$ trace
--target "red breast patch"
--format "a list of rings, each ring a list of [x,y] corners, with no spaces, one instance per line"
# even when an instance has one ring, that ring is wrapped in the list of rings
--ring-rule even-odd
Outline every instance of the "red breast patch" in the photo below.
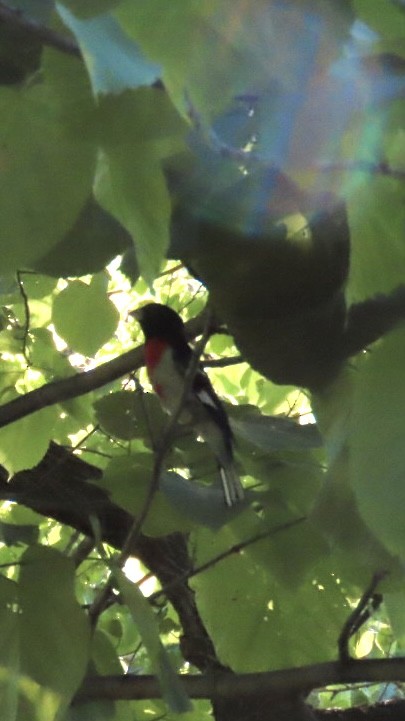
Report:
[[[167,344],[165,341],[158,338],[153,338],[146,342],[144,351],[146,367],[147,367],[148,373],[151,373],[158,364],[160,360],[162,355],[167,348]]]

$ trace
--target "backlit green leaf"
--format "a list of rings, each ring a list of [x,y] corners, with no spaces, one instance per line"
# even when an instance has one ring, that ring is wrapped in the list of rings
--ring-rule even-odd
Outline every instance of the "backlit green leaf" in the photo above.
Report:
[[[111,337],[117,327],[119,316],[114,304],[110,301],[106,292],[94,279],[90,285],[78,280],[72,282],[55,298],[53,306],[52,317],[57,333],[64,339],[70,349],[88,356],[93,356]]]

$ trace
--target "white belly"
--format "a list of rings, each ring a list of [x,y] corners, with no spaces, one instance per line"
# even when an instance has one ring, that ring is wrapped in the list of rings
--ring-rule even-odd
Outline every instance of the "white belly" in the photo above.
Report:
[[[159,397],[164,410],[171,415],[175,413],[182,397],[184,386],[184,379],[178,372],[176,367],[173,362],[171,349],[167,349],[162,355],[158,364],[150,374],[150,380],[155,391]],[[188,423],[192,420],[189,413],[183,411],[179,420],[182,423]]]

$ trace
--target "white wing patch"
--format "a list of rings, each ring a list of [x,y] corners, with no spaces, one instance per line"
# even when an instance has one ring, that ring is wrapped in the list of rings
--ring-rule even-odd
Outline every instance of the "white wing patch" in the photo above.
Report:
[[[197,394],[196,394],[199,399],[204,405],[209,406],[216,409],[217,405],[213,399],[206,390],[199,390]]]

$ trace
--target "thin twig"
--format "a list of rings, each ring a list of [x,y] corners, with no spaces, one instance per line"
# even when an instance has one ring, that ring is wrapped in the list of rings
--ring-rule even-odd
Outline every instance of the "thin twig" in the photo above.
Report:
[[[25,290],[22,278],[22,272],[18,270],[16,276],[17,274],[17,281],[22,299],[24,307],[24,316],[25,316],[23,332],[23,345],[22,352],[26,361],[29,366],[30,364],[30,360],[28,356],[27,349],[27,343],[30,324],[30,312],[28,298],[27,294]]]
[[[382,596],[374,593],[379,584],[388,573],[385,571],[381,571],[374,574],[370,583],[360,599],[356,607],[349,616],[344,625],[339,636],[338,643],[339,659],[341,663],[346,663],[352,660],[350,655],[349,644],[351,638],[370,617],[370,605],[374,612],[382,602]]]
[[[161,589],[148,596],[148,600],[152,602],[162,596],[166,595],[169,590],[178,585],[183,583],[205,571],[231,555],[239,553],[247,547],[277,534],[280,532],[287,530],[308,519],[304,516],[284,523],[257,534],[245,540],[235,544],[223,552],[212,558],[208,561],[192,570],[177,577],[172,581]]]
[[[140,515],[135,519],[123,544],[121,553],[116,565],[122,568],[130,553],[131,549],[136,541],[149,512],[159,484],[163,463],[172,442],[176,424],[182,412],[199,364],[200,357],[210,334],[211,318],[209,313],[205,318],[205,324],[200,342],[195,347],[189,366],[185,375],[183,391],[175,412],[171,417],[162,437],[159,447],[156,452],[152,476],[146,499]],[[93,603],[89,611],[89,617],[94,628],[100,615],[107,606],[111,597],[114,581],[111,575]]]
[[[184,268],[184,264],[180,263],[174,266],[163,271],[159,274],[158,279],[159,279],[167,275],[169,275],[174,273]]]
[[[72,553],[70,557],[73,561],[76,569],[88,558],[89,554],[93,551],[95,544],[93,538],[86,536],[78,545]]]
[[[209,360],[202,360],[202,364],[204,368],[223,368],[234,365],[240,364],[246,362],[242,356],[233,356],[229,357],[222,358]]]
[[[96,627],[97,623],[99,617],[103,612],[109,606],[113,591],[113,581],[111,573],[104,586],[99,592],[95,599],[89,608],[88,613],[90,624],[93,629]]]
[[[82,59],[82,55],[79,47],[74,40],[59,33],[45,26],[34,19],[24,14],[18,9],[9,7],[0,1],[0,21],[24,32],[29,36],[36,39],[43,45],[52,47],[66,54]]]
[[[185,405],[196,373],[199,365],[201,355],[209,337],[211,326],[211,317],[208,312],[205,319],[205,326],[200,340],[196,346],[185,375],[183,390],[176,409],[169,421],[163,434],[155,456],[152,478],[141,514],[135,521],[122,548],[122,557],[125,558],[140,532],[150,510],[152,502],[158,488],[163,465],[166,456],[171,446],[176,427]]]

